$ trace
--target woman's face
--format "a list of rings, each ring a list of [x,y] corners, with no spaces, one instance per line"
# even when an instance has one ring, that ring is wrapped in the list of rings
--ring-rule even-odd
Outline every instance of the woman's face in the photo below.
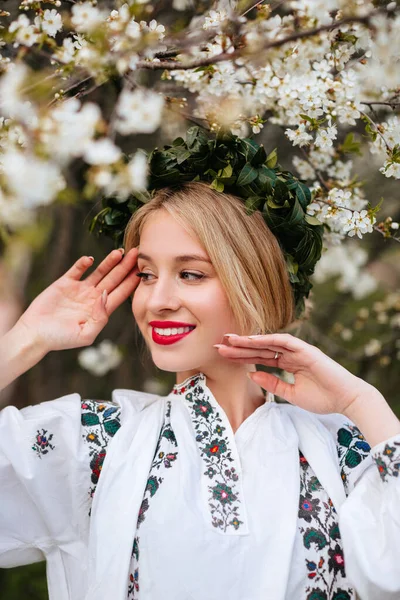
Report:
[[[135,291],[132,303],[132,311],[142,334],[151,352],[155,365],[162,370],[173,372],[188,372],[187,376],[216,366],[218,362],[224,360],[213,345],[221,342],[225,333],[236,332],[237,328],[225,293],[207,254],[195,236],[190,234],[163,208],[148,217],[142,231],[139,247],[138,264],[139,272],[145,274]],[[167,321],[173,322],[170,327],[181,327],[181,323],[196,327],[189,333],[169,337],[156,332],[164,329]]]

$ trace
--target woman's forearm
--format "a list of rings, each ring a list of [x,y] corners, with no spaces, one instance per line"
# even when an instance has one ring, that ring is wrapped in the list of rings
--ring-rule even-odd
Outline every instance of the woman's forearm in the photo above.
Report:
[[[370,445],[372,447],[386,440],[395,435],[400,434],[400,421],[392,410],[383,396],[378,390],[371,385],[366,384],[364,393],[360,394],[352,403],[344,413],[360,430]]]
[[[13,328],[0,338],[0,392],[22,374],[27,371],[39,362],[47,353],[40,343],[34,339],[23,325],[17,322]]]

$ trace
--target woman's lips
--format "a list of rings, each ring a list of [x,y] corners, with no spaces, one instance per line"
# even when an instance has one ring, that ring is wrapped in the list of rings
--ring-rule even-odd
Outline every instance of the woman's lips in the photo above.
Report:
[[[154,327],[152,327],[152,338],[155,343],[162,345],[170,345],[180,340],[191,333],[195,328],[187,332],[180,334],[165,335],[161,335],[156,332]]]

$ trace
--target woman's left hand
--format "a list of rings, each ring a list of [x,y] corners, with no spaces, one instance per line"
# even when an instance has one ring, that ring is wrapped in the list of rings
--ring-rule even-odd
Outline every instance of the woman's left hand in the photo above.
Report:
[[[323,353],[320,349],[288,333],[260,335],[250,338],[246,336],[229,336],[229,345],[221,345],[218,349],[220,355],[237,363],[258,364],[268,366],[275,366],[293,374],[295,379],[293,384],[284,381],[270,373],[259,371],[251,375],[252,380],[266,390],[281,397],[291,403],[308,411],[321,414],[334,413],[345,413],[356,399],[371,390],[372,386],[346,369]],[[279,352],[278,358],[274,360],[275,352]]]

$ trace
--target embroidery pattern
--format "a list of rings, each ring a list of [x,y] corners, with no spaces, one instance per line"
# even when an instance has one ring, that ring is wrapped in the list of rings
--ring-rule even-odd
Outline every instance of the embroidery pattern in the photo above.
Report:
[[[397,477],[399,476],[400,466],[400,441],[395,441],[391,444],[385,444],[384,451],[373,453],[372,457],[378,468],[381,479],[383,482],[387,482],[390,476]]]
[[[239,495],[239,477],[235,468],[228,436],[224,433],[226,428],[222,426],[223,420],[208,400],[204,389],[200,383],[203,378],[200,374],[190,379],[186,380],[182,386],[174,385],[173,394],[184,394],[190,410],[198,444],[206,469],[204,473],[210,480],[212,485],[208,486],[209,492],[209,505],[211,513],[213,526],[225,532],[230,526],[237,530],[244,522],[239,519],[241,501]]]
[[[177,447],[177,441],[170,422],[171,406],[171,401],[167,401],[167,407],[164,422],[159,437],[155,453],[150,470],[141,506],[139,512],[137,524],[137,531],[145,519],[148,510],[150,505],[150,501],[155,495],[164,479],[164,478],[157,473],[161,470],[168,469],[172,467],[178,456],[178,452],[171,451]],[[139,591],[139,538],[136,533],[133,544],[131,568],[128,585],[128,600],[137,600]]]
[[[50,443],[53,437],[53,434],[47,435],[49,430],[42,429],[41,431],[37,429],[37,434],[31,450],[35,451],[37,456],[41,459],[43,455],[47,454],[50,450],[54,450],[55,446]]]
[[[357,466],[369,455],[371,448],[358,428],[354,425],[348,423],[339,429],[337,435],[337,448],[341,470],[341,475],[347,496],[351,490],[349,478],[351,470]]]
[[[91,400],[86,400],[81,403],[81,413],[82,437],[89,448],[90,465],[91,473],[91,481],[92,485],[88,492],[91,500],[95,492],[105,458],[108,445],[110,440],[120,428],[120,421],[121,411],[119,407],[110,402],[102,402]],[[91,512],[90,508],[89,517]]]
[[[326,493],[307,460],[299,450],[300,466],[300,479],[299,530],[303,538],[303,544],[306,551],[306,567],[310,584],[306,587],[306,600],[356,600],[355,591],[346,584],[345,565],[337,514],[332,502]],[[306,527],[300,524],[305,521]]]

